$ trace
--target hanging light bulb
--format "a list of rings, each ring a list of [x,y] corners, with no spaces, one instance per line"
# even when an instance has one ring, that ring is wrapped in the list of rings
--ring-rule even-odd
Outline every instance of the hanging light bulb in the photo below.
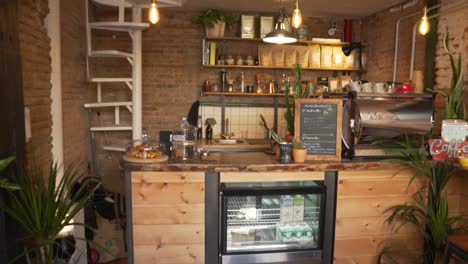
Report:
[[[427,15],[427,9],[428,8],[424,7],[424,14],[420,21],[419,25],[419,29],[418,30],[421,35],[425,35],[429,32],[430,28],[430,26]]]
[[[299,28],[301,26],[302,22],[302,17],[301,12],[298,6],[298,0],[296,0],[296,6],[293,12],[292,19],[292,24],[294,28]]]
[[[278,44],[283,44],[296,42],[297,40],[294,34],[287,30],[285,25],[284,22],[285,19],[290,19],[285,16],[285,11],[282,4],[282,0],[280,0],[280,12],[279,16],[275,25],[275,29],[266,35],[263,39],[264,42]]]
[[[148,17],[150,22],[153,24],[156,24],[159,20],[160,19],[159,12],[156,2],[156,0],[152,0],[151,7],[149,9]]]

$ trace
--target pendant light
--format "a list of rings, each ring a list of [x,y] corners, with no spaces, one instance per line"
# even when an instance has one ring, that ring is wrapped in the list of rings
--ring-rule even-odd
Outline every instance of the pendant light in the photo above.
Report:
[[[275,25],[275,29],[271,32],[266,35],[263,39],[263,41],[269,43],[280,44],[293,43],[297,41],[293,33],[287,30],[286,29],[286,25],[285,27],[284,21],[286,17],[284,8],[282,4],[282,1],[280,1],[280,12],[279,16]]]
[[[418,30],[421,35],[425,35],[429,32],[430,28],[430,26],[427,15],[427,7],[424,7],[424,14],[420,21],[419,25],[419,29]]]
[[[302,17],[301,12],[298,6],[298,1],[300,0],[296,0],[296,4],[295,8],[293,12],[292,19],[292,23],[293,27],[297,29],[298,28],[301,26],[302,22]]]
[[[152,0],[151,7],[150,5],[148,16],[149,21],[153,24],[159,23],[158,22],[160,18],[159,13],[159,11],[156,2],[156,0]]]

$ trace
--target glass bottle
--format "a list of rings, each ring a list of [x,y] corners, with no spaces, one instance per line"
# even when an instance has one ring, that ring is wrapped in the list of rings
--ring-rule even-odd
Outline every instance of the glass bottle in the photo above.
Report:
[[[245,76],[244,72],[241,72],[240,81],[240,89],[241,91],[239,92],[244,93],[246,92],[245,89]]]
[[[212,140],[210,139],[212,139],[213,131],[212,127],[209,123],[206,128],[206,132],[205,135],[206,139]]]
[[[202,130],[203,130],[202,127],[203,129],[202,122],[202,116],[198,116],[197,127],[197,138],[198,140],[202,139],[202,133],[203,135]]]

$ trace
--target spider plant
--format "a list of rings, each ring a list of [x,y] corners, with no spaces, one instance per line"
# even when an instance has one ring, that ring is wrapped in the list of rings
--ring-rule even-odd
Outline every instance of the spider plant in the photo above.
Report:
[[[421,188],[413,195],[412,203],[408,203],[391,206],[384,211],[387,216],[386,222],[390,225],[398,228],[405,225],[412,225],[416,227],[424,238],[424,245],[423,254],[420,259],[422,263],[441,263],[444,249],[448,236],[463,230],[468,230],[468,220],[460,216],[454,217],[448,217],[448,209],[447,194],[444,189],[448,182],[457,172],[457,168],[450,161],[434,161],[429,158],[423,144],[419,147],[414,147],[409,138],[405,136],[405,141],[395,143],[401,146],[405,150],[392,150],[393,154],[397,154],[401,159],[391,160],[403,166],[401,170],[412,170],[414,173],[410,179],[408,186],[416,179],[420,178],[424,180],[428,183],[428,188]],[[383,263],[397,263],[390,252],[393,245],[388,244],[382,248],[380,259],[386,261]]]
[[[28,235],[31,245],[24,254],[17,257],[12,261],[19,261],[25,255],[35,255],[35,263],[46,264],[54,263],[54,256],[53,251],[54,247],[60,246],[56,241],[64,227],[72,225],[81,225],[78,223],[74,223],[73,219],[81,209],[83,209],[86,203],[100,185],[99,181],[92,183],[87,178],[81,182],[80,187],[74,188],[83,175],[77,166],[73,165],[64,170],[55,163],[51,163],[49,170],[49,174],[45,175],[41,170],[34,170],[34,173],[19,172],[15,175],[10,177],[12,182],[21,188],[19,191],[7,190],[10,202],[2,209],[11,217],[18,222]],[[75,192],[71,191],[75,188]]]

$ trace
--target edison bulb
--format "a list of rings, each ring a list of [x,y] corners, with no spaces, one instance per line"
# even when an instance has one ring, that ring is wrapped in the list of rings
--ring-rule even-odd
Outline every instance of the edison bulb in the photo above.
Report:
[[[427,16],[423,16],[419,24],[419,32],[421,35],[425,35],[429,32],[430,28],[429,22]]]
[[[148,14],[149,20],[152,24],[156,24],[159,20],[159,11],[157,7],[157,5],[155,1],[153,1],[149,10],[149,16]]]
[[[301,26],[302,22],[302,16],[300,10],[297,8],[296,8],[293,13],[292,20],[292,24],[294,28],[299,28]]]

